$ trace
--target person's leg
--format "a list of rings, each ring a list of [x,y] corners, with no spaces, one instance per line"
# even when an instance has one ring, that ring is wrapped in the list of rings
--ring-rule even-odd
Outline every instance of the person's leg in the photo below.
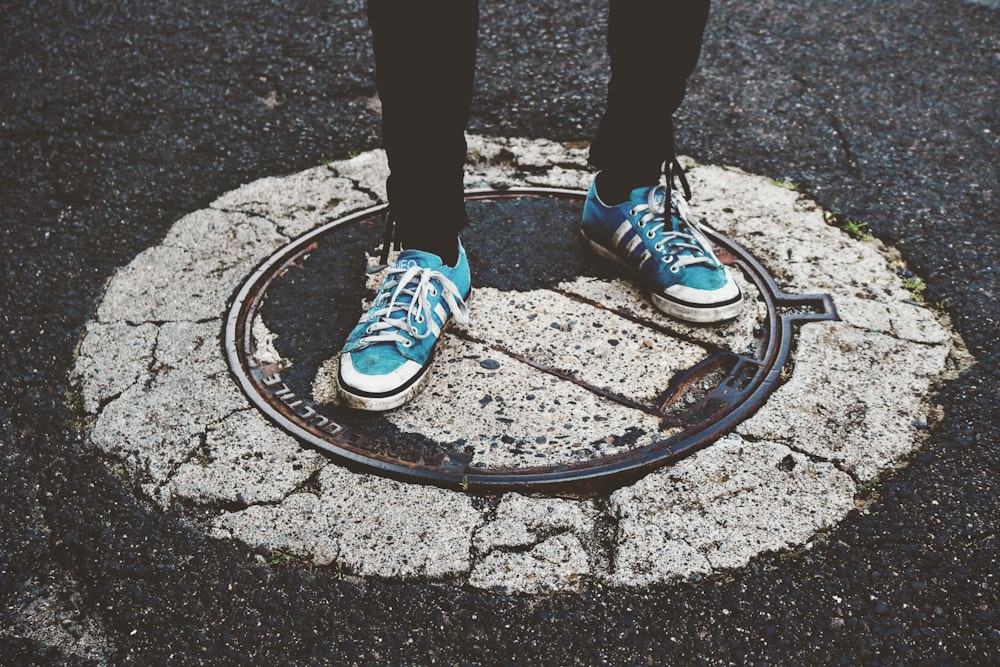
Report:
[[[611,68],[606,111],[590,149],[590,161],[598,170],[584,207],[581,231],[595,252],[628,266],[639,284],[649,291],[654,306],[680,320],[702,323],[725,321],[738,315],[742,307],[742,293],[726,267],[716,258],[710,241],[688,212],[685,198],[689,193],[681,172],[684,196],[672,189],[675,154],[672,118],[685,96],[687,81],[697,62],[709,11],[709,0],[610,0],[607,41]],[[666,185],[658,184],[665,173]]]
[[[464,200],[463,172],[467,149],[464,132],[472,96],[478,25],[477,0],[368,0],[368,15],[373,37],[378,92],[382,103],[384,145],[391,171],[387,183],[390,215],[396,226],[396,239],[404,248],[392,266],[385,268],[383,282],[369,309],[349,335],[339,358],[338,395],[344,405],[365,410],[387,410],[400,406],[414,397],[426,380],[438,340],[451,321],[467,322],[466,300],[472,288],[469,265],[457,235],[467,222]]]
[[[633,188],[658,182],[664,164],[675,157],[673,115],[681,104],[685,94],[687,81],[695,67],[701,51],[703,34],[709,15],[709,0],[610,0],[607,35],[607,49],[611,66],[606,109],[590,149],[590,163],[601,171],[599,190],[611,202],[625,201]]]
[[[396,238],[404,248],[416,248],[437,254],[450,264],[455,260],[458,233],[467,223],[464,204],[463,172],[467,148],[464,136],[473,90],[479,14],[477,0],[368,0],[368,18],[373,38],[377,85],[382,107],[382,134],[391,172],[387,184],[390,213],[396,224]]]

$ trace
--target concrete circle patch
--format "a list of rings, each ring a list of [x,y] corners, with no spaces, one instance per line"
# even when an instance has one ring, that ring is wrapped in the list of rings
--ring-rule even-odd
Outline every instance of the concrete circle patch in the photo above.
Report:
[[[355,576],[439,581],[523,593],[542,593],[596,581],[619,586],[644,586],[741,566],[760,553],[802,545],[855,509],[859,490],[915,449],[934,411],[928,403],[933,383],[949,370],[961,344],[931,310],[919,304],[894,269],[892,251],[873,240],[855,239],[828,223],[818,206],[779,184],[732,169],[689,164],[695,215],[754,254],[788,294],[830,294],[841,321],[804,323],[781,385],[761,408],[715,444],[610,493],[586,497],[559,497],[510,493],[488,498],[351,471],[273,425],[249,402],[231,376],[220,343],[228,305],[235,291],[265,258],[318,225],[384,201],[385,155],[377,151],[284,177],[265,178],[242,187],[178,221],[160,244],[146,250],[114,275],[81,343],[73,375],[90,425],[89,442],[118,464],[148,499],[162,507],[197,508],[189,517],[219,538],[243,542],[263,556],[287,554]],[[544,141],[471,137],[466,186],[587,189],[591,177],[585,149]],[[650,309],[638,293],[618,281],[580,280],[578,290],[613,291],[639,311]],[[269,331],[257,330],[258,343],[266,354]]]

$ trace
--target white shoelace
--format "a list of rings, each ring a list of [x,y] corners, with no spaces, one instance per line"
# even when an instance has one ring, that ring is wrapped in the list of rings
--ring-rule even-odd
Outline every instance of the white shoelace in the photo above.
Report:
[[[386,279],[370,310],[362,321],[375,319],[366,329],[367,335],[360,340],[365,345],[380,342],[397,342],[409,348],[415,339],[425,339],[433,333],[437,335],[441,332],[433,318],[434,311],[429,298],[438,296],[435,280],[442,290],[441,296],[457,323],[468,324],[468,308],[454,283],[438,271],[423,267],[413,266],[408,268],[389,267]],[[438,314],[443,324],[447,318],[442,307]],[[405,313],[405,317],[391,317],[396,312]],[[427,322],[422,333],[417,327]],[[409,301],[403,301],[402,297],[409,297]]]
[[[655,193],[650,192],[649,203],[639,204],[632,208],[630,215],[645,212],[637,222],[637,226],[651,240],[660,235],[653,248],[664,254],[666,245],[670,248],[661,259],[666,263],[671,265],[671,271],[675,273],[685,266],[699,264],[708,264],[718,266],[720,263],[713,251],[711,242],[697,224],[688,216],[687,203],[675,193],[671,193],[673,206],[677,208],[679,217],[691,233],[687,234],[666,227],[666,210],[653,204]],[[647,230],[646,226],[650,221],[655,223]],[[689,250],[691,254],[680,254],[685,250]]]

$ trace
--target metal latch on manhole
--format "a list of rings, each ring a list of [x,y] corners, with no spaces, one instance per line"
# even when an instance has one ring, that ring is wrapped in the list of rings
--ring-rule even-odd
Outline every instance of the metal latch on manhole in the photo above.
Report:
[[[578,237],[578,223],[585,193],[558,189],[471,190],[466,196],[471,225],[461,234],[474,276],[469,325],[452,327],[439,343],[429,381],[421,393],[404,407],[384,413],[363,413],[338,405],[334,388],[338,350],[382,279],[374,267],[381,249],[383,205],[325,223],[272,254],[244,283],[233,300],[224,331],[227,358],[235,378],[255,406],[295,437],[336,457],[348,467],[402,480],[476,492],[595,492],[617,487],[720,438],[764,403],[786,370],[797,323],[837,318],[831,299],[825,294],[793,295],[784,293],[761,264],[731,240],[706,228],[721,260],[731,266],[746,298],[744,312],[733,321],[713,326],[688,325],[670,319],[651,306],[615,265],[596,257]]]

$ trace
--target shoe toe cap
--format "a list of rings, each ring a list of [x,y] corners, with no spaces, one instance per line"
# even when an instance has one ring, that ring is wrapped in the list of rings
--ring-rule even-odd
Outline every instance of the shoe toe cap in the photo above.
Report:
[[[712,269],[705,267],[690,267],[685,270],[684,281],[671,285],[665,289],[664,293],[673,299],[691,304],[704,305],[711,305],[731,302],[741,297],[741,292],[736,282],[731,277],[727,268],[722,266],[717,269]]]
[[[366,393],[375,394],[390,393],[410,383],[422,370],[421,365],[414,361],[400,357],[390,358],[386,355],[366,354],[362,352],[343,353],[340,358],[339,379],[341,384],[352,389]]]

